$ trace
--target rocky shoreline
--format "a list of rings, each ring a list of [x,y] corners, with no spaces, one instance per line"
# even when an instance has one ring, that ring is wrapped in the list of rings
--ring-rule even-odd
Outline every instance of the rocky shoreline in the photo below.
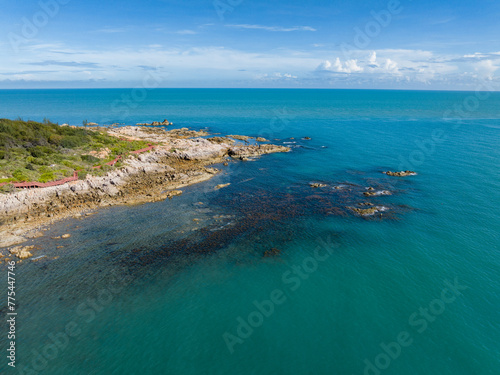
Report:
[[[225,165],[230,159],[246,160],[266,154],[291,151],[288,147],[269,144],[243,144],[235,142],[235,138],[217,137],[210,139],[200,138],[209,135],[206,131],[195,131],[184,128],[167,131],[161,128],[148,128],[132,126],[127,126],[108,130],[107,134],[124,139],[149,141],[155,144],[154,150],[143,154],[130,156],[123,160],[123,168],[115,169],[100,177],[87,175],[85,179],[47,188],[19,190],[9,194],[0,194],[0,248],[9,247],[43,235],[41,228],[56,221],[70,217],[78,217],[100,207],[128,204],[137,204],[162,200],[181,194],[180,188],[210,179],[221,171],[209,166],[218,163]],[[11,255],[26,258],[30,249],[15,248]]]

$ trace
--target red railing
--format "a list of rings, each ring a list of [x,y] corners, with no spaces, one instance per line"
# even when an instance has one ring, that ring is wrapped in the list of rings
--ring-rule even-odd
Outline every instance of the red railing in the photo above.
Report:
[[[54,186],[58,186],[69,182],[78,180],[78,171],[75,170],[72,177],[67,177],[59,180],[42,183],[34,181],[28,182],[8,182],[0,183],[0,187],[5,185],[10,184],[17,188],[41,188]],[[153,150],[155,146],[148,144],[149,147],[139,150],[131,151],[131,153],[138,154],[144,152]],[[115,164],[123,157],[120,155],[115,159],[104,164],[112,166]],[[95,166],[92,168],[97,169],[101,168],[100,164],[99,166]]]
[[[67,177],[63,179],[54,181],[50,181],[45,183],[35,182],[36,181],[29,182],[11,183],[14,187],[19,188],[41,188],[61,185],[66,183],[69,182],[78,180],[78,174],[75,170],[72,177]],[[5,182],[7,183],[0,183],[0,186],[2,186],[10,183]]]

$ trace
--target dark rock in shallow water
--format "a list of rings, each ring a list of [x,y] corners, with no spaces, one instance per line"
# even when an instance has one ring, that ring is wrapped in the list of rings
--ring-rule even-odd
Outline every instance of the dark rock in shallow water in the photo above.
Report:
[[[387,195],[391,195],[393,194],[389,191],[387,190],[384,190],[380,191],[368,191],[363,193],[364,196],[378,196]]]
[[[383,206],[372,206],[374,207],[365,208],[361,208],[351,207],[351,210],[361,216],[371,216],[375,214],[380,213],[387,210],[387,208]]]
[[[328,184],[318,183],[310,183],[309,185],[314,188],[326,187],[327,185]]]
[[[281,250],[277,248],[272,248],[270,249],[265,251],[263,255],[263,257],[270,257],[279,256],[281,252]]]
[[[407,171],[398,171],[396,172],[392,171],[388,171],[382,172],[385,174],[389,176],[403,177],[417,175],[417,173],[413,171],[405,170]]]

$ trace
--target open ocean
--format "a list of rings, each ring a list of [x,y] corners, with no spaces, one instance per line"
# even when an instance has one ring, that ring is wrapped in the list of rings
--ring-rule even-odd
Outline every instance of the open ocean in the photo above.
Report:
[[[100,124],[149,122],[169,119],[177,127],[206,128],[213,133],[261,136],[292,147],[292,153],[266,155],[257,161],[231,163],[212,180],[182,189],[184,194],[171,200],[137,206],[103,209],[91,217],[58,222],[41,239],[35,256],[48,255],[37,262],[25,262],[17,268],[17,369],[6,368],[6,324],[2,324],[0,373],[4,374],[97,375],[147,374],[204,375],[323,375],[388,375],[500,375],[500,93],[351,90],[174,89],[102,89],[98,90],[0,90],[0,117],[81,125],[83,120]],[[349,209],[367,202],[386,208],[382,213],[363,219]],[[382,171],[412,169],[419,175],[402,178],[386,176]],[[391,191],[393,195],[365,197],[366,187]],[[63,243],[50,237],[71,233],[62,250],[55,247]],[[308,184],[318,181],[329,186],[315,189]],[[232,183],[228,188],[214,190],[215,184]],[[6,276],[0,290],[6,296]]]

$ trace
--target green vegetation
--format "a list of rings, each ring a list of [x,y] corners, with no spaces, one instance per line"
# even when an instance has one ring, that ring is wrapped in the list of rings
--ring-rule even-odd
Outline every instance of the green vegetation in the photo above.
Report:
[[[72,176],[74,170],[78,170],[80,179],[85,177],[87,173],[100,174],[113,168],[104,164],[113,160],[120,155],[125,157],[131,151],[147,147],[146,142],[140,141],[129,142],[108,135],[104,129],[93,130],[81,127],[59,126],[46,119],[41,123],[31,121],[0,119],[0,182],[12,182],[33,181],[46,182]],[[91,168],[99,165],[104,167],[103,171]]]

